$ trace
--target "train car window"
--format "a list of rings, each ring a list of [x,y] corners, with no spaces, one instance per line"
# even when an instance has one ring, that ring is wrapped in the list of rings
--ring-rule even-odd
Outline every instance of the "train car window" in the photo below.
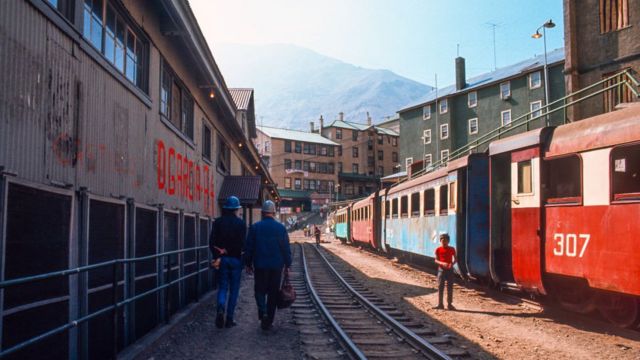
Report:
[[[400,197],[401,201],[400,204],[401,216],[404,217],[408,217],[408,197],[407,195]]]
[[[424,191],[424,215],[427,216],[431,216],[435,215],[435,189],[431,188]]]
[[[390,200],[386,200],[388,201],[385,201],[385,216],[386,218],[390,218],[390,211],[391,209]]]
[[[617,147],[611,150],[611,173],[612,184],[611,188],[613,196],[613,200],[640,200],[640,144]]]
[[[442,215],[447,215],[447,210],[448,190],[448,185],[444,185],[440,186],[439,207],[439,214]]]
[[[420,194],[421,193],[418,192],[411,194],[411,216],[414,216],[419,217],[420,213]]]
[[[529,194],[533,192],[532,181],[532,167],[531,160],[522,161],[517,163],[518,175],[518,194]]]
[[[456,209],[457,197],[457,182],[455,181],[449,184],[449,209],[455,210]]]
[[[580,158],[576,155],[569,156],[545,161],[544,164],[546,168],[545,174],[546,178],[545,184],[546,194],[547,204],[562,204],[569,203],[573,204],[581,202],[581,163]]]
[[[392,217],[394,218],[398,218],[399,216],[399,211],[398,213],[399,207],[399,203],[400,199],[398,198],[391,200],[392,208]]]

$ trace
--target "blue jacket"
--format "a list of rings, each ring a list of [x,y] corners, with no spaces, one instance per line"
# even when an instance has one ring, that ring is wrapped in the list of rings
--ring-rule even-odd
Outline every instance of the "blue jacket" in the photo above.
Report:
[[[290,267],[292,262],[290,246],[288,234],[285,227],[273,218],[266,216],[263,220],[256,223],[250,227],[245,244],[244,255],[245,266],[252,266],[257,269],[281,269],[283,266]]]

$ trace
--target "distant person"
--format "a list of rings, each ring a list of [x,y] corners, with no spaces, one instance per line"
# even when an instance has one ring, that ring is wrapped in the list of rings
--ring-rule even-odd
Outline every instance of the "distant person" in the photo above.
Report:
[[[455,248],[448,246],[450,241],[449,235],[445,233],[440,235],[441,246],[435,250],[435,263],[438,264],[438,272],[437,276],[438,284],[438,305],[433,308],[436,309],[444,309],[443,302],[445,282],[447,286],[447,309],[452,310],[456,310],[452,303],[453,301],[453,289],[454,275],[453,266],[456,262],[456,253]]]
[[[321,232],[318,226],[316,225],[314,225],[314,233],[316,244],[319,245],[320,243]]]
[[[254,289],[257,308],[262,330],[268,330],[273,324],[283,270],[288,272],[292,262],[290,246],[288,234],[284,226],[274,219],[275,205],[272,201],[266,200],[262,207],[263,220],[256,223],[250,227],[245,244],[244,259],[247,273],[254,273]]]
[[[235,326],[234,313],[238,298],[242,271],[242,265],[241,256],[246,233],[246,226],[244,221],[239,218],[239,210],[241,207],[239,199],[235,196],[231,196],[226,199],[223,209],[222,216],[214,220],[209,242],[209,246],[214,259],[214,266],[219,270],[219,286],[217,298],[217,305],[216,326],[221,329],[224,325],[228,328]],[[225,311],[226,313],[226,323],[225,320]]]

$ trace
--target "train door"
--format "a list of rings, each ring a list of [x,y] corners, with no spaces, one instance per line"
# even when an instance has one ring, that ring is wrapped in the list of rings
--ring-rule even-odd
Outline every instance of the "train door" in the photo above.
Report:
[[[536,146],[511,152],[511,215],[512,221],[511,225],[512,239],[512,268],[515,282],[526,291],[541,294],[546,294],[542,281],[542,257],[543,245],[542,240],[540,178],[540,148]]]
[[[510,164],[511,162],[510,153],[502,153],[497,155],[492,155],[490,159],[490,243],[489,261],[491,277],[494,283],[507,282],[513,282],[511,244],[511,201],[510,197],[511,189],[511,183]]]

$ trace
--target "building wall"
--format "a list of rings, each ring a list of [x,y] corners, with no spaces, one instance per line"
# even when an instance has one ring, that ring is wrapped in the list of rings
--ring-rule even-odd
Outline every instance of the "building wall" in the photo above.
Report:
[[[414,162],[421,160],[425,154],[431,154],[433,163],[440,160],[441,150],[447,150],[451,153],[457,149],[487,134],[501,126],[501,112],[510,109],[512,122],[530,111],[530,102],[541,101],[544,105],[544,76],[541,70],[535,70],[541,72],[541,87],[529,89],[529,79],[527,74],[510,79],[511,93],[510,99],[504,100],[500,98],[500,83],[476,89],[477,95],[477,106],[469,108],[468,103],[468,91],[452,95],[448,99],[448,113],[435,115],[436,107],[434,102],[428,104],[431,108],[431,119],[423,120],[423,107],[400,112],[400,141],[401,165],[405,170],[405,159],[412,156]],[[562,63],[549,67],[550,95],[550,102],[565,96],[563,68]],[[509,136],[536,128],[544,125],[545,119],[541,118],[525,127],[514,128],[500,137]],[[550,124],[555,125],[563,123],[565,116],[564,111],[559,111],[550,115]],[[469,120],[473,118],[478,118],[478,134],[469,134]],[[442,124],[449,124],[449,139],[440,139],[440,128]],[[431,129],[431,144],[423,144],[423,130]],[[488,147],[488,143],[477,147],[478,151],[485,151]]]
[[[600,9],[599,0],[564,0],[565,40],[567,84],[567,93],[575,92],[601,80],[607,75],[629,68],[633,69],[633,73],[637,75],[640,70],[640,29],[638,25],[640,18],[640,0],[628,0],[629,20],[628,27],[614,31],[602,33],[600,27]],[[578,120],[599,114],[604,112],[603,96],[597,96],[575,106],[570,114],[571,120]]]

